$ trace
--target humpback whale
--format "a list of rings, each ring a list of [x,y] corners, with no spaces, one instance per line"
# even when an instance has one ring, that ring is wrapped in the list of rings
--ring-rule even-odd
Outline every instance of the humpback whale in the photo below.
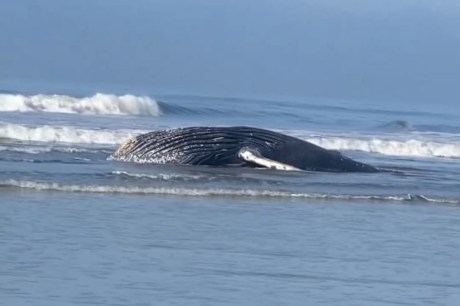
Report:
[[[257,128],[240,126],[242,127],[189,127],[155,131],[139,135],[129,140],[117,149],[110,159],[121,161],[143,163],[196,165],[256,167],[283,170],[300,170],[330,172],[378,172],[379,170],[373,166],[358,162],[343,155],[339,151],[328,150],[303,140],[273,131]]]

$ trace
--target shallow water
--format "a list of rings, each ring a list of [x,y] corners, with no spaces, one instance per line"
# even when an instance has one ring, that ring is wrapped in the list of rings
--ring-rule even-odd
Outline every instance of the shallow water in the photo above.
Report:
[[[459,215],[460,203],[460,31],[459,1],[316,1],[126,1],[18,0],[0,2],[0,306],[70,305],[460,305]],[[269,129],[300,138],[385,170],[375,174],[286,172],[263,169],[220,168],[124,163],[107,159],[118,146],[137,134],[159,129],[206,125],[213,126],[253,126]]]
[[[460,226],[460,166],[460,129],[453,115],[419,111],[408,112],[384,109],[371,110],[350,103],[340,106],[340,101],[278,101],[180,96],[145,97],[131,96],[127,105],[121,96],[101,95],[90,97],[3,93],[0,97],[0,200],[0,294],[5,305],[273,305],[333,304],[338,305],[457,305],[460,298],[460,261],[458,257]],[[390,171],[374,174],[288,172],[259,169],[222,168],[122,163],[106,159],[120,144],[143,131],[190,125],[249,125],[273,129],[314,142],[327,148],[343,150],[346,155]]]
[[[341,199],[345,200],[368,199],[387,201],[419,201],[458,204],[460,200],[460,167],[458,163],[460,156],[460,130],[455,117],[449,113],[409,112],[356,106],[353,101],[341,106],[339,101],[280,101],[184,96],[148,96],[98,94],[84,97],[66,95],[18,94],[0,93],[0,165],[3,170],[0,174],[0,185],[4,188],[27,188],[32,189],[89,192],[146,193],[150,194],[205,195],[260,196]],[[106,160],[117,147],[135,135],[151,130],[198,125],[221,126],[246,125],[273,129],[314,143],[329,149],[340,150],[351,157],[389,171],[377,174],[280,173],[279,171],[154,165],[138,165]]]
[[[21,190],[10,190],[2,193],[0,242],[2,302],[6,305],[122,305],[219,305],[223,304],[268,305],[330,304],[347,305],[456,305],[460,297],[460,288],[457,251],[459,247],[460,217],[458,206],[446,205],[340,201],[256,198],[196,197],[77,193]]]

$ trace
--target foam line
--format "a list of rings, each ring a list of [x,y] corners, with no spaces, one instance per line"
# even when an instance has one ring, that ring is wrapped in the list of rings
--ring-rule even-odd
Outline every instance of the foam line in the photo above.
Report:
[[[0,94],[0,111],[5,112],[43,112],[66,113],[72,113],[90,115],[134,115],[159,116],[161,113],[158,103],[152,98],[145,96],[123,95],[115,95],[98,93],[92,96],[80,98],[64,95],[47,95],[41,94],[35,95],[7,94]]]
[[[94,130],[84,129],[68,126],[50,126],[46,125],[42,126],[33,126],[5,123],[0,123],[0,138],[4,138],[21,141],[56,143],[67,143],[90,144],[98,144],[117,145],[125,142],[130,138],[143,132],[144,131],[128,130]]]
[[[351,195],[329,194],[301,193],[294,193],[286,191],[261,190],[241,189],[206,189],[173,187],[149,187],[127,186],[89,185],[68,185],[51,182],[27,181],[21,181],[11,179],[0,181],[0,187],[11,187],[49,191],[71,192],[92,193],[110,193],[133,194],[150,194],[163,195],[186,196],[198,196],[202,197],[217,196],[243,197],[289,198],[319,200],[350,200],[354,201],[358,200],[369,201],[411,202],[416,201],[452,204],[460,204],[460,200],[444,199],[435,199],[420,195]]]
[[[454,139],[441,141],[435,141],[431,139],[409,139],[405,140],[401,139],[360,138],[329,136],[297,136],[327,149],[340,150],[353,150],[392,156],[422,157],[433,158],[460,158],[460,142]],[[0,138],[4,138],[21,141],[56,143],[97,144],[111,145],[115,146],[124,143],[130,138],[146,132],[142,130],[115,130],[103,129],[97,130],[85,129],[69,126],[34,126],[6,123],[0,123]]]
[[[446,142],[446,143],[428,140],[409,139],[405,140],[385,139],[363,139],[340,137],[317,137],[313,138],[306,138],[304,139],[324,148],[338,150],[349,150],[362,151],[372,153],[377,153],[385,155],[396,156],[431,157],[460,158],[460,142]]]

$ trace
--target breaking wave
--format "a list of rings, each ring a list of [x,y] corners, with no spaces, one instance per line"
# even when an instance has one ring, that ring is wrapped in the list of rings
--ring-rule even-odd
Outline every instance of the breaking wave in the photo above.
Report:
[[[296,193],[285,191],[238,189],[213,188],[208,189],[173,187],[148,187],[126,186],[92,185],[80,185],[74,184],[68,185],[51,182],[27,181],[21,181],[10,179],[8,180],[0,181],[0,187],[8,187],[29,189],[45,191],[73,192],[88,193],[139,194],[164,195],[210,197],[214,196],[227,197],[254,197],[277,198],[293,199],[316,200],[338,200],[396,202],[427,202],[451,204],[460,204],[460,200],[430,198],[422,195],[351,195],[329,194],[303,193]]]
[[[52,152],[67,153],[71,154],[76,153],[89,153],[93,154],[100,153],[111,153],[111,150],[105,149],[91,149],[87,148],[67,147],[43,146],[27,146],[24,145],[20,146],[0,146],[0,152],[12,152],[19,153],[34,154],[38,154]]]
[[[130,138],[143,132],[144,131],[126,130],[119,130],[115,131],[111,130],[91,130],[72,127],[60,126],[32,126],[4,123],[0,123],[0,138],[12,139],[14,140],[36,142],[47,142],[56,143],[60,142],[86,144],[100,144],[115,145],[123,143]]]
[[[92,96],[80,98],[64,95],[49,95],[41,94],[35,95],[7,94],[0,94],[0,111],[7,112],[42,112],[71,113],[91,115],[134,115],[159,116],[161,113],[159,105],[154,99],[146,96],[122,95],[115,95],[98,93]]]
[[[327,149],[360,151],[392,156],[397,156],[439,158],[460,158],[460,141],[453,139],[445,140],[445,142],[437,141],[433,141],[429,139],[409,139],[405,140],[401,139],[357,138],[318,135],[310,136],[304,134],[296,137],[298,137]],[[20,141],[58,143],[93,144],[110,145],[114,146],[124,143],[131,137],[147,132],[142,130],[131,130],[85,129],[69,126],[33,126],[5,123],[0,123],[0,138],[10,139]],[[288,132],[293,135],[298,133]]]
[[[336,137],[314,137],[310,138],[304,138],[304,139],[322,147],[335,150],[352,150],[394,156],[423,157],[460,158],[460,142],[446,142],[446,143],[427,140],[407,139],[409,140],[377,139],[359,139]]]
[[[112,171],[111,174],[114,175],[129,178],[146,179],[153,180],[158,181],[156,180],[165,181],[177,180],[184,181],[194,181],[198,180],[202,178],[203,177],[198,175],[170,174],[162,173],[154,174],[150,174],[134,173],[123,171],[115,170],[117,171]]]

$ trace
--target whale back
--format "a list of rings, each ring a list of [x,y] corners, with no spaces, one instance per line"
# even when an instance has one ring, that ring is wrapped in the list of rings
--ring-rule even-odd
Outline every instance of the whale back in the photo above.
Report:
[[[110,158],[115,160],[144,163],[166,164],[164,163],[198,165],[223,166],[233,165],[254,167],[258,165],[243,159],[239,156],[240,150],[247,149],[253,150],[265,158],[301,169],[315,171],[358,172],[377,172],[376,168],[353,160],[344,156],[339,151],[331,151],[294,137],[263,129],[248,127],[189,127],[176,129],[155,131],[139,135],[131,139],[120,147]]]
[[[262,153],[266,153],[284,144],[291,137],[262,129],[243,127],[188,127],[175,129],[155,131],[139,135],[131,139],[120,147],[111,157],[112,159],[144,163],[155,163],[162,164],[167,163],[201,165],[240,165],[246,163],[238,157],[238,153],[242,147],[255,147]]]

